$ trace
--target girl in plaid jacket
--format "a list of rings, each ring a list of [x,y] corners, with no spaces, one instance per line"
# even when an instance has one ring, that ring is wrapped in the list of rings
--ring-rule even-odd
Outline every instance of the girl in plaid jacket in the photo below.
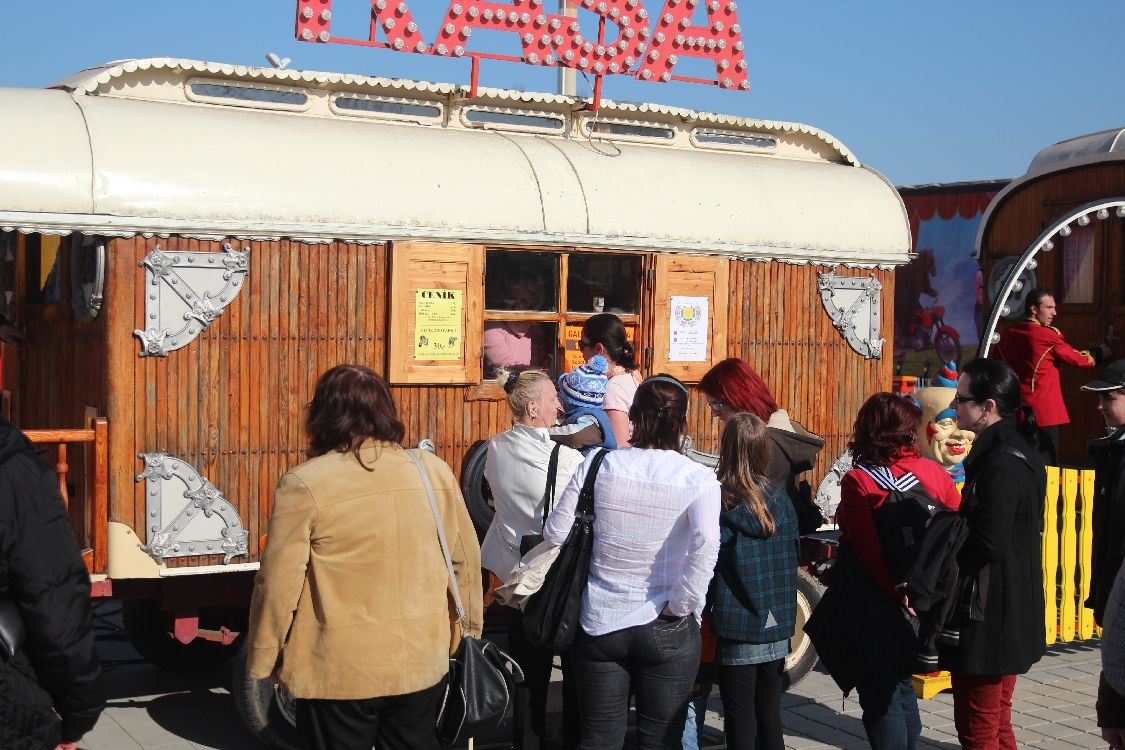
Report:
[[[766,478],[772,446],[765,424],[755,415],[741,412],[728,418],[723,432],[717,473],[722,486],[724,510],[720,518],[720,550],[712,592],[712,626],[719,638],[720,688],[724,708],[726,747],[765,750],[784,750],[780,711],[784,666],[795,624],[799,536],[796,512],[786,493]]]

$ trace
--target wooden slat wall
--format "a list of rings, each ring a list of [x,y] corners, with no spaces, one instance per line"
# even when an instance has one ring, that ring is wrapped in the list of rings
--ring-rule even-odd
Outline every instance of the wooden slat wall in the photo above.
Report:
[[[811,431],[825,438],[826,444],[810,480],[814,488],[845,448],[858,407],[873,393],[890,388],[892,369],[888,342],[882,359],[867,360],[849,347],[824,310],[817,286],[817,273],[828,269],[807,265],[740,261],[731,263],[728,355],[743,358],[762,375],[779,405]],[[688,425],[699,449],[716,453],[721,424],[710,416],[704,398],[694,390]],[[836,268],[836,274],[867,277],[873,273],[884,286],[882,294],[882,336],[889,341],[892,333],[893,272]]]
[[[104,324],[114,334],[108,337],[111,519],[129,524],[143,536],[144,486],[135,482],[140,452],[162,450],[191,463],[236,505],[249,533],[252,560],[258,559],[257,540],[265,530],[275,486],[283,471],[304,459],[303,410],[319,374],[338,363],[357,362],[385,372],[388,261],[386,247],[348,244],[310,245],[290,241],[250,243],[250,270],[245,287],[208,330],[188,346],[162,358],[140,358],[132,332],[143,321],[144,271],[137,264],[158,241],[139,238],[114,241],[110,254],[111,297]],[[890,385],[891,359],[865,360],[849,348],[822,308],[817,287],[817,267],[733,261],[730,274],[729,355],[744,357],[763,374],[781,405],[806,426],[828,440],[814,479],[818,481],[844,447],[855,411],[870,393]],[[511,424],[504,401],[466,400],[468,386],[397,386],[393,389],[410,446],[428,437],[458,476],[472,446]],[[699,449],[715,451],[719,424],[712,419],[701,396],[693,392],[689,426]],[[159,241],[164,248],[218,252],[222,243],[171,238]],[[215,564],[216,556],[174,559],[172,566]],[[889,337],[892,317],[885,308],[883,335]],[[876,271],[881,283],[891,285],[891,273]],[[893,290],[882,293],[887,308]],[[866,276],[868,271],[838,271]]]
[[[116,287],[109,317],[113,331],[108,354],[113,373],[111,401],[111,519],[129,524],[143,536],[144,488],[133,479],[142,466],[136,454],[161,450],[191,463],[236,506],[249,532],[251,560],[257,559],[257,540],[264,531],[276,484],[283,471],[304,459],[303,413],[318,375],[335,364],[357,362],[384,369],[386,248],[339,243],[329,246],[286,241],[250,243],[249,273],[244,288],[210,328],[189,345],[163,358],[137,358],[138,344],[130,335],[144,318],[144,270],[137,265],[158,240],[139,238],[115,241],[111,251],[111,277]],[[222,243],[172,238],[160,241],[162,247],[186,251],[220,252]],[[215,557],[190,557],[169,561],[173,566],[214,564]]]

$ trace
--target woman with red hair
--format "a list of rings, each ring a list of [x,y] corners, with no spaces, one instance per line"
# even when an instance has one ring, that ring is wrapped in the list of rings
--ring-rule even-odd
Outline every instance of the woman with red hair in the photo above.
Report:
[[[840,552],[830,586],[805,627],[829,673],[845,693],[857,689],[864,725],[872,750],[912,750],[922,729],[910,673],[917,650],[917,618],[907,598],[899,589],[884,544],[895,540],[880,536],[879,527],[894,526],[879,519],[896,510],[893,504],[884,505],[893,489],[903,494],[920,484],[928,493],[927,502],[937,500],[955,511],[961,499],[951,477],[940,464],[922,456],[914,440],[923,411],[913,400],[894,393],[876,393],[859,410],[849,446],[855,467],[843,476],[836,518],[841,532]]]
[[[728,358],[715,365],[702,378],[698,387],[705,395],[713,415],[725,423],[730,416],[742,412],[752,413],[766,423],[771,443],[771,456],[766,476],[789,496],[797,510],[800,533],[805,534],[816,530],[824,520],[813,502],[808,484],[799,480],[800,473],[813,469],[817,455],[824,445],[823,439],[807,430],[780,408],[762,378],[749,364],[738,358]]]

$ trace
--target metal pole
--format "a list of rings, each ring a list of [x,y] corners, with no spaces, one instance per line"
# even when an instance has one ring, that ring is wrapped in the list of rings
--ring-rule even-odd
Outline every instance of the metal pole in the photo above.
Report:
[[[576,97],[576,72],[573,68],[562,65],[560,61],[558,68],[558,93],[565,96]],[[578,15],[577,10],[577,5],[569,0],[559,0],[559,11],[560,15],[576,19]]]

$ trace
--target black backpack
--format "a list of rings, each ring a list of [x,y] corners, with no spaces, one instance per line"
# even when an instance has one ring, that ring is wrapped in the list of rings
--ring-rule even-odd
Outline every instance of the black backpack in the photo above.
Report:
[[[946,514],[956,515],[954,511],[933,496],[911,471],[895,478],[888,467],[861,465],[857,467],[867,473],[877,485],[888,492],[887,498],[874,513],[875,523],[889,572],[900,590],[911,591],[914,577],[925,576],[925,570],[916,570],[917,563],[922,562],[923,569],[935,561],[920,557],[928,530],[935,526],[934,521],[936,517]]]

